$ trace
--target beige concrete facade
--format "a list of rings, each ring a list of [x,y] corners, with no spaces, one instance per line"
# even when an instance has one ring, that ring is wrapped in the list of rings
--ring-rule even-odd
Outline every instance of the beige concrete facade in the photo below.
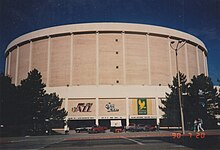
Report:
[[[67,118],[74,120],[94,119],[98,125],[100,119],[126,119],[127,125],[130,119],[156,119],[158,123],[162,113],[157,106],[161,105],[160,99],[165,98],[165,93],[169,90],[166,86],[172,82],[172,77],[176,75],[175,53],[170,47],[170,41],[187,40],[187,43],[178,51],[179,67],[180,71],[187,75],[187,80],[191,79],[193,75],[197,75],[203,73],[208,76],[207,57],[207,51],[205,45],[197,38],[189,34],[179,31],[162,27],[138,24],[116,23],[93,23],[89,24],[82,24],[68,25],[49,28],[36,31],[26,34],[16,39],[10,43],[6,51],[6,61],[5,74],[12,76],[12,82],[18,85],[22,79],[26,78],[27,72],[36,67],[40,71],[47,86],[46,89],[50,92],[57,92],[61,97],[65,98],[64,106],[69,113]],[[147,110],[152,110],[144,115],[135,114],[132,109],[138,110],[133,105],[140,99],[146,99]],[[119,110],[114,112],[109,112],[104,108],[109,102]],[[82,108],[89,109],[85,107],[91,107],[88,112],[80,112]]]

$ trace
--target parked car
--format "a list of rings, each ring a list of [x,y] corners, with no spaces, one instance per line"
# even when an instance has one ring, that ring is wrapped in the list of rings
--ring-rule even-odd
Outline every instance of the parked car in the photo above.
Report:
[[[146,125],[142,124],[138,124],[136,127],[135,131],[139,131],[137,132],[142,131],[146,131]]]
[[[135,123],[130,123],[129,126],[126,127],[126,131],[136,132],[145,131],[156,131],[157,129],[157,127],[153,125],[149,125],[141,124],[136,125]]]
[[[132,132],[136,131],[136,124],[134,123],[129,123],[128,127],[127,125],[125,129],[127,131],[131,131]]]
[[[123,130],[122,124],[121,120],[111,120],[110,123],[111,123],[110,126],[110,132],[115,132],[116,133],[124,131]]]
[[[84,132],[88,132],[92,127],[82,127],[78,128],[75,128],[76,133]]]
[[[93,126],[89,131],[88,129],[88,133],[104,133],[107,129],[107,127],[99,126]]]
[[[146,125],[145,127],[145,131],[156,131],[157,129],[157,127],[153,125]]]

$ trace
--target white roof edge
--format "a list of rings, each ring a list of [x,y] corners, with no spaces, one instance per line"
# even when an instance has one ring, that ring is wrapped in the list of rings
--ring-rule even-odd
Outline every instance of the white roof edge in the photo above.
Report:
[[[207,50],[204,44],[201,40],[194,36],[184,32],[177,30],[169,28],[159,26],[151,25],[140,24],[130,23],[113,23],[107,22],[109,23],[105,23],[101,22],[103,23],[91,23],[73,24],[58,26],[51,27],[38,30],[25,34],[13,40],[8,46],[5,52],[5,53],[12,47],[20,43],[37,38],[47,36],[59,34],[70,33],[78,32],[95,31],[124,31],[139,32],[143,32],[157,34],[169,36],[173,37],[177,37],[191,41],[199,45],[205,49],[207,52]]]

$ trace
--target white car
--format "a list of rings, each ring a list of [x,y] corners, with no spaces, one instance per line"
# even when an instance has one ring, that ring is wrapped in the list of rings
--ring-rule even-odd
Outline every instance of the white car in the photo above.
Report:
[[[93,128],[91,127],[78,127],[80,128],[75,128],[76,133],[85,132],[87,132]]]

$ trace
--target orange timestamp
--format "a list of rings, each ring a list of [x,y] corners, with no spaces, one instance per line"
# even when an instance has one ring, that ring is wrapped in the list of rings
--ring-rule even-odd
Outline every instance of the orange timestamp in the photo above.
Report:
[[[173,139],[180,139],[182,137],[189,137],[190,138],[195,137],[197,139],[204,139],[205,137],[205,133],[203,132],[197,132],[196,134],[190,133],[185,134],[183,135],[180,133],[173,133],[171,134]]]

